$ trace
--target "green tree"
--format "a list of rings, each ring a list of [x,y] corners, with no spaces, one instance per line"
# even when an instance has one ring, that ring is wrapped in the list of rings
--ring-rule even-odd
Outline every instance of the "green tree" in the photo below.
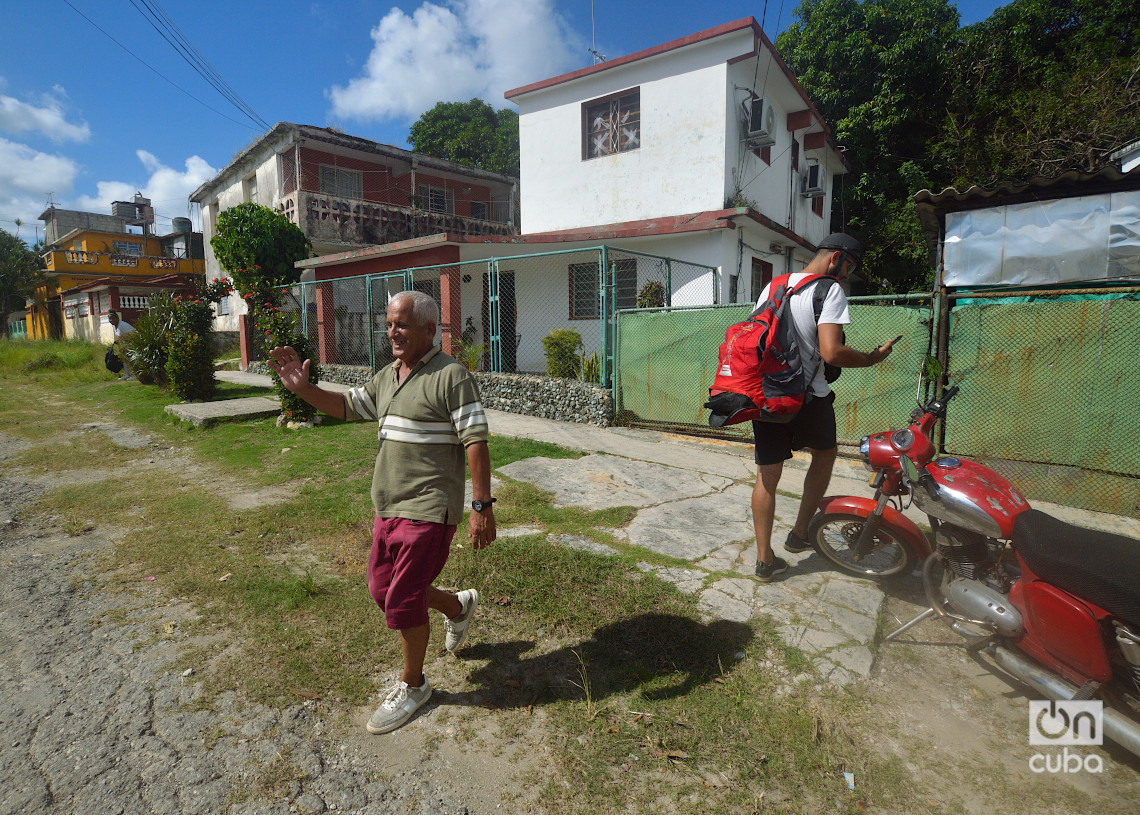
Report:
[[[518,114],[509,109],[495,110],[491,105],[476,97],[467,102],[440,102],[426,112],[411,126],[408,141],[414,151],[516,178],[519,174],[519,147]]]
[[[949,77],[949,57],[958,32],[958,12],[947,0],[805,0],[795,9],[796,20],[776,41],[779,50],[844,147],[853,172],[838,182],[833,209],[833,228],[846,230],[860,239],[866,248],[864,266],[873,285],[889,290],[905,290],[926,285],[930,278],[926,249],[910,199],[917,190],[930,185],[937,170],[929,156],[928,143],[938,134],[944,116]]]
[[[232,279],[239,292],[244,295],[256,287],[264,285],[281,286],[297,282],[300,272],[294,266],[295,262],[310,257],[311,244],[300,228],[288,220],[281,212],[247,201],[218,214],[216,233],[211,239],[211,246],[221,266]]]
[[[0,331],[7,336],[8,316],[13,311],[23,308],[26,296],[30,295],[35,286],[42,281],[44,265],[40,255],[44,247],[40,244],[30,250],[23,240],[0,228]]]
[[[962,30],[960,45],[952,55],[951,68],[956,80],[948,101],[945,122],[931,152],[941,164],[953,168],[947,181],[957,186],[974,184],[1023,183],[1035,176],[1052,177],[1072,169],[1093,171],[1104,165],[1108,154],[1134,139],[1140,115],[1140,18],[1133,3],[1120,0],[1016,0],[997,10],[987,20]]]
[[[215,236],[210,240],[215,255],[248,305],[253,319],[253,330],[258,339],[264,336],[264,344],[293,346],[302,359],[311,357],[312,344],[301,331],[295,315],[281,309],[283,297],[280,287],[297,283],[300,273],[293,264],[310,256],[311,244],[302,231],[279,212],[253,203],[242,203],[219,214]],[[280,398],[283,416],[288,420],[304,421],[312,418],[315,412],[311,406],[285,388],[276,374],[271,371],[275,391]],[[319,366],[314,362],[310,369],[310,381],[316,383],[319,377]]]

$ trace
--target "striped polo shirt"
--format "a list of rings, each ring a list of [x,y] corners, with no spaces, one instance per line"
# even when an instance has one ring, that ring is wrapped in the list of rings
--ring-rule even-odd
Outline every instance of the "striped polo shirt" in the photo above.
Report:
[[[372,499],[377,515],[457,525],[463,516],[467,445],[488,440],[489,428],[476,382],[461,364],[434,346],[415,366],[402,384],[396,380],[400,360],[381,369],[366,386],[356,387],[344,394],[346,419],[378,421],[379,444],[372,485]]]

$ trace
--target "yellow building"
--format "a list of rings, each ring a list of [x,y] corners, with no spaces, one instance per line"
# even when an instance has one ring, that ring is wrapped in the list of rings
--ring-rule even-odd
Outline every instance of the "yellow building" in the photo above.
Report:
[[[117,311],[131,325],[147,307],[150,298],[159,291],[192,292],[195,275],[204,275],[202,235],[191,231],[189,219],[174,219],[175,232],[160,236],[128,232],[128,226],[139,225],[147,232],[150,226],[139,204],[139,220],[122,214],[108,216],[49,208],[39,218],[45,221],[48,249],[44,255],[47,281],[37,288],[28,307],[27,333],[30,338],[75,338],[104,343],[113,341],[113,331],[106,317],[110,311]]]

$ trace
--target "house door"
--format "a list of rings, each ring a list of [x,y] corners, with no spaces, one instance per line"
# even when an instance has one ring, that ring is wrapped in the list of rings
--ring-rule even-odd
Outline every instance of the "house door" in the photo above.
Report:
[[[499,323],[502,372],[515,372],[517,368],[517,351],[518,347],[516,299],[515,292],[515,275],[513,271],[499,271],[497,275],[499,296]],[[489,303],[489,274],[483,273],[483,296],[482,323],[483,335],[487,340],[488,348],[491,334]]]

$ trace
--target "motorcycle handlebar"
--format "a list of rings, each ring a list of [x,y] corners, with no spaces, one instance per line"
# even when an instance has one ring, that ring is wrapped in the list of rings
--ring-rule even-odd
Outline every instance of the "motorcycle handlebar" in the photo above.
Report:
[[[949,402],[959,391],[959,386],[954,385],[943,394],[941,401],[945,403]]]

